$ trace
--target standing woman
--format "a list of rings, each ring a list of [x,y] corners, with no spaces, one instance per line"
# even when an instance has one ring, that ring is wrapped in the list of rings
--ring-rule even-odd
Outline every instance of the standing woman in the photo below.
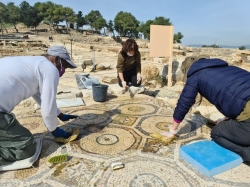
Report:
[[[134,39],[127,39],[118,55],[117,66],[118,79],[118,83],[125,91],[127,88],[129,83],[132,83],[133,86],[138,87],[141,85],[142,78],[141,77],[141,56],[139,51],[138,50],[138,46]]]

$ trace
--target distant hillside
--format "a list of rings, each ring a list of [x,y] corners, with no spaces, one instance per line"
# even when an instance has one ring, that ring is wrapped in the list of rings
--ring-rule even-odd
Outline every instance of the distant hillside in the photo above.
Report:
[[[221,45],[217,45],[220,46],[222,48],[237,48],[241,46],[233,46]],[[201,45],[195,44],[190,44],[192,45],[187,45],[185,46],[196,47],[201,47]],[[246,47],[246,49],[250,49],[250,45],[241,45],[244,46]]]

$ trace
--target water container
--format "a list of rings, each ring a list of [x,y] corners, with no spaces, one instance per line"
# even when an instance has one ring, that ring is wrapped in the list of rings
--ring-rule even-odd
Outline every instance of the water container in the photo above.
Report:
[[[107,98],[107,95],[108,85],[100,84],[92,84],[93,96],[94,101],[99,102],[105,102]]]

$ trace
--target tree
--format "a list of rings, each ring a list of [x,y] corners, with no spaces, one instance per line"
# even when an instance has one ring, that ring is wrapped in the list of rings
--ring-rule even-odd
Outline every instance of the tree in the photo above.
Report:
[[[0,28],[4,27],[6,31],[7,34],[8,32],[6,28],[3,23],[4,20],[7,20],[6,16],[7,16],[6,14],[7,10],[5,4],[4,4],[0,2],[0,23],[2,27]],[[2,30],[1,32],[3,32]]]
[[[63,9],[62,16],[63,16],[65,21],[66,21],[67,27],[68,29],[68,24],[71,25],[70,27],[71,29],[73,24],[74,25],[74,24],[77,20],[77,18],[75,14],[75,13],[72,8],[68,7],[64,7]],[[72,27],[74,28],[74,26]]]
[[[54,7],[54,9],[52,13],[52,17],[53,23],[57,25],[61,22],[65,20],[66,20],[66,13],[64,7],[61,5],[55,4]]]
[[[87,24],[87,22],[83,16],[82,11],[78,11],[78,14],[76,15],[77,21],[76,19],[76,24],[77,29],[78,31],[79,27],[82,27]]]
[[[52,25],[53,23],[53,12],[55,8],[55,4],[50,1],[46,1],[48,2],[42,3],[38,2],[34,4],[34,8],[39,11],[38,15],[42,17],[44,22],[44,23],[48,23],[50,28],[51,23]]]
[[[131,36],[133,35],[137,37],[138,36],[138,32],[137,29],[139,26],[139,21],[130,13],[121,11],[115,16],[114,23],[114,27],[117,32],[121,35],[126,36]]]
[[[160,16],[161,17],[157,17],[153,20],[147,20],[146,23],[141,23],[138,29],[139,32],[143,33],[144,37],[144,38],[149,39],[150,39],[150,25],[169,25],[169,26],[173,24],[171,23],[169,18],[167,18]],[[178,34],[174,34],[173,39],[174,42],[181,43],[181,39],[183,38],[183,34],[182,36],[181,32],[176,33]]]
[[[156,17],[154,21],[154,25],[169,25],[169,26],[173,24],[171,23],[169,18],[167,18],[160,16],[161,17]]]
[[[145,39],[150,39],[150,25],[154,23],[154,21],[152,20],[147,20],[146,23],[141,22],[139,28],[138,26],[138,31],[142,33],[143,33]]]
[[[114,25],[112,20],[108,20],[110,21],[108,22],[106,28],[107,26],[107,29],[108,33],[112,33],[114,36]]]
[[[15,6],[13,2],[9,2],[6,6],[6,9],[5,16],[3,21],[9,23],[13,24],[14,28],[15,28],[16,32],[18,32],[18,28],[17,30],[16,25],[19,21],[20,23],[20,11],[18,6]]]
[[[237,49],[241,50],[245,50],[247,48],[245,46],[241,46]]]
[[[174,42],[179,43],[181,43],[181,38],[182,40],[183,36],[179,31],[177,34],[174,34]]]
[[[220,48],[218,45],[214,44],[209,46],[207,45],[202,45],[202,47],[206,47],[215,48]]]
[[[25,1],[24,1],[19,5],[20,9],[20,21],[26,25],[28,27],[34,27],[36,28],[40,23],[43,19],[43,17],[39,15],[39,11],[33,7],[29,5],[29,3]]]
[[[169,26],[173,24],[170,21],[170,19],[163,17],[157,17],[153,20],[149,20],[145,22],[147,23],[141,23],[139,29],[138,27],[138,31],[143,33],[144,37],[144,38],[149,39],[150,39],[150,25],[169,25]]]
[[[90,28],[94,28],[95,30],[99,30],[98,31],[106,26],[106,21],[102,16],[98,10],[92,10],[90,13],[85,16],[85,20],[88,22],[86,23],[92,27]]]
[[[107,24],[106,20],[102,17],[101,17],[97,18],[97,19],[92,25],[92,26],[94,29],[99,31],[107,25]]]

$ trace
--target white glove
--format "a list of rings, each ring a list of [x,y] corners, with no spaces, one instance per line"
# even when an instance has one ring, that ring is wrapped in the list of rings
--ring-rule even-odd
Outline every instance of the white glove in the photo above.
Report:
[[[178,129],[174,130],[172,130],[172,125],[169,126],[169,131],[164,132],[160,133],[161,135],[167,137],[165,138],[169,138],[175,135],[176,135],[179,130]]]
[[[178,129],[174,130],[172,130],[172,125],[170,125],[169,128],[169,132],[172,134],[176,135],[179,130]]]
[[[122,85],[125,90],[127,86],[127,85],[126,81],[122,81]]]
[[[137,73],[137,85],[140,81],[141,83],[142,78],[140,73]]]

